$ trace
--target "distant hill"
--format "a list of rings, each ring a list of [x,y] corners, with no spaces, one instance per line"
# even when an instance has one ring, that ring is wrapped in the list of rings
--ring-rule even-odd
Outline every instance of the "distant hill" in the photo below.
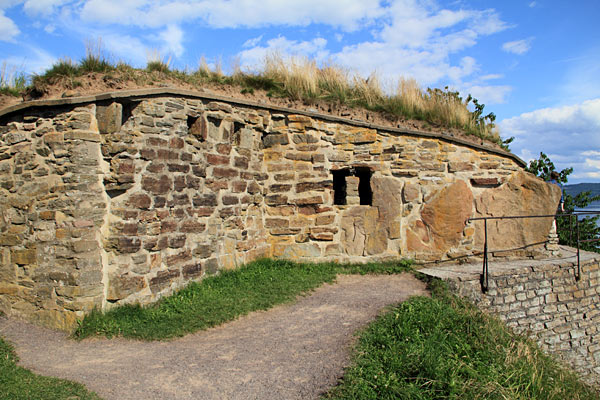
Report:
[[[581,184],[565,185],[563,186],[565,193],[566,193],[572,196],[575,196],[581,192],[590,191],[592,196],[600,195],[600,183],[579,183]],[[592,207],[596,208],[600,207],[600,202],[595,202],[590,204],[588,208]]]

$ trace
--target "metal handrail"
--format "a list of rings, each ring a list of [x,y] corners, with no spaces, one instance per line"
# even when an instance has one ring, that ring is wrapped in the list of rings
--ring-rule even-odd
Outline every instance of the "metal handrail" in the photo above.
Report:
[[[578,282],[581,277],[580,254],[580,243],[586,243],[600,241],[600,238],[592,239],[580,240],[579,221],[578,215],[596,215],[600,214],[600,211],[574,211],[570,213],[538,215],[510,216],[488,217],[480,217],[470,218],[466,221],[473,221],[484,220],[484,245],[482,273],[480,280],[482,291],[484,294],[489,288],[489,284],[488,249],[487,220],[494,220],[515,219],[538,218],[546,218],[569,217],[569,242],[572,243],[572,235],[573,231],[572,222],[572,217],[575,216],[576,223],[577,271],[575,278]]]

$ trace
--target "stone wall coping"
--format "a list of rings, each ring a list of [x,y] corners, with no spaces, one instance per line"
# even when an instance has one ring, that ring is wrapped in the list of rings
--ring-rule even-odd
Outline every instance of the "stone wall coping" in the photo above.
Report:
[[[490,260],[488,268],[490,277],[511,276],[549,270],[557,268],[576,268],[577,260],[576,249],[566,246],[561,245],[560,249],[563,257],[557,258],[533,259],[520,259],[507,261],[495,260]],[[416,269],[422,273],[445,280],[449,279],[453,279],[461,281],[479,281],[482,268],[481,261],[476,263],[454,264],[438,266],[429,266]],[[580,250],[581,267],[599,263],[600,261],[600,255],[596,253]]]
[[[400,134],[426,138],[439,139],[447,142],[454,143],[467,147],[492,153],[511,159],[522,167],[528,166],[522,159],[512,153],[454,137],[448,134],[403,129],[330,115],[308,110],[302,110],[273,105],[265,102],[260,102],[219,95],[206,90],[197,91],[168,87],[162,87],[108,92],[93,95],[55,99],[39,100],[25,102],[8,107],[0,111],[0,117],[32,108],[83,104],[109,100],[126,99],[133,100],[137,98],[154,97],[169,95],[218,101],[256,108],[260,108],[288,114],[298,114],[330,122],[342,123],[355,126],[368,128],[395,134]]]

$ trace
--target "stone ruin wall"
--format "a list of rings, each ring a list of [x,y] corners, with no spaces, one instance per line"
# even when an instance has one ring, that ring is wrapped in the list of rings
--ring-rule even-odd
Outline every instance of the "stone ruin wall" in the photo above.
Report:
[[[438,134],[402,131],[324,115],[175,90],[161,90],[34,103],[0,112],[0,311],[68,330],[87,311],[126,302],[149,303],[193,280],[266,256],[305,260],[360,261],[406,257],[422,260],[438,260],[470,255],[481,249],[481,226],[466,219],[472,216],[554,212],[558,198],[557,190],[522,171],[523,163],[513,155]],[[545,240],[551,221],[538,221],[533,230],[511,229],[515,247]],[[490,237],[505,238],[507,233],[491,226]]]

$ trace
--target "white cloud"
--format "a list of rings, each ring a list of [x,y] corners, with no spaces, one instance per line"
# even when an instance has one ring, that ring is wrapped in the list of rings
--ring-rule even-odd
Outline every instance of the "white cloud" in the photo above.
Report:
[[[111,34],[104,34],[102,37],[102,42],[110,53],[115,55],[117,59],[119,59],[137,66],[142,66],[146,64],[148,56],[148,47],[138,38],[127,35]]]
[[[534,38],[529,38],[527,39],[519,40],[515,41],[507,42],[502,45],[502,49],[506,52],[515,54],[520,55],[527,53],[531,48],[531,44]]]
[[[488,105],[492,104],[501,104],[506,102],[506,99],[512,90],[512,87],[505,85],[475,85],[471,86],[467,86],[463,91],[469,93],[481,103]]]
[[[20,31],[16,24],[9,18],[5,16],[3,11],[0,9],[0,41],[13,41],[20,33]]]
[[[169,25],[164,31],[160,32],[159,37],[164,43],[162,50],[164,54],[173,53],[176,57],[180,57],[184,52],[184,48],[182,43],[184,34],[182,30],[178,26],[174,25]]]
[[[34,16],[38,16],[42,15],[44,16],[48,16],[52,14],[56,11],[56,8],[67,3],[71,2],[71,0],[26,0],[23,6],[24,11],[29,15]]]
[[[219,28],[254,27],[280,25],[305,26],[311,23],[322,23],[348,30],[354,30],[362,27],[374,18],[380,16],[383,12],[381,6],[360,0],[338,0],[334,1],[306,0],[299,2],[286,2],[278,0],[238,0],[224,1],[202,0],[170,0],[158,2],[149,0],[132,0],[125,2],[118,0],[91,0],[86,2],[81,11],[82,18],[89,22],[112,23],[117,24],[156,27],[199,19],[209,26]]]
[[[600,98],[573,105],[551,108],[546,108],[523,114],[519,116],[504,120],[499,124],[501,132],[505,137],[515,136],[515,141],[510,145],[515,153],[525,159],[536,157],[541,152],[547,153],[559,169],[570,167],[574,168],[573,178],[578,179],[590,178],[600,173],[600,119]]]
[[[536,7],[537,3],[536,1],[533,1],[531,2],[527,5],[531,8],[532,8]]]
[[[257,46],[263,38],[263,35],[260,35],[260,36],[246,40],[243,44],[242,47],[245,48],[249,48]]]

